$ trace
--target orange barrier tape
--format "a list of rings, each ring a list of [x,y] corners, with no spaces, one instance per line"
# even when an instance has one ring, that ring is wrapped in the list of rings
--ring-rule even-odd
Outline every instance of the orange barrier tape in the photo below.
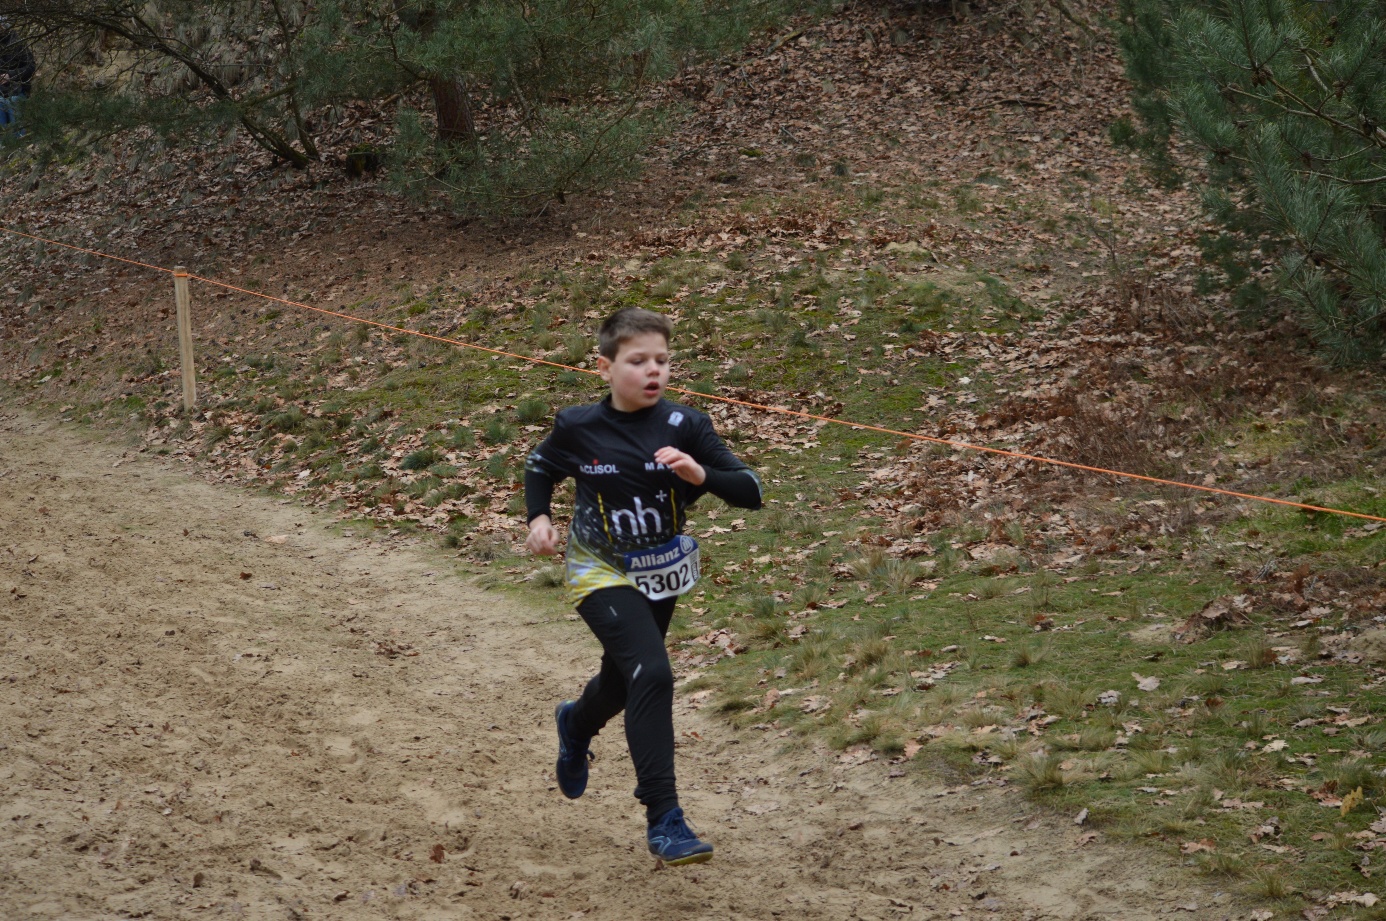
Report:
[[[912,433],[874,425],[833,418],[780,407],[706,394],[670,386],[669,391],[747,408],[951,447],[955,449],[981,452],[1023,461],[1027,461],[1252,501],[1385,523],[1386,517],[1258,495],[1070,462],[991,447]],[[595,371],[395,326],[274,296],[193,274],[187,274],[189,278],[217,287],[385,330],[560,369],[595,375]],[[84,253],[175,275],[185,274],[165,268],[1,227],[3,231],[14,235]]]

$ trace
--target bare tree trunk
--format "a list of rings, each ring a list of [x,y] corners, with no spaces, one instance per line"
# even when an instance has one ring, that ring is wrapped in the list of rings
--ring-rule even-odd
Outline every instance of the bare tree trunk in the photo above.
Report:
[[[473,147],[478,140],[474,116],[469,96],[462,81],[455,78],[432,76],[429,81],[436,108],[439,141],[447,143],[458,143]]]
[[[435,105],[438,139],[445,143],[460,143],[473,147],[478,140],[474,114],[464,81],[454,76],[429,73],[424,76],[429,84]],[[424,40],[431,39],[436,28],[438,11],[431,2],[414,3],[409,0],[395,0],[395,10],[401,21],[406,27],[417,31]]]

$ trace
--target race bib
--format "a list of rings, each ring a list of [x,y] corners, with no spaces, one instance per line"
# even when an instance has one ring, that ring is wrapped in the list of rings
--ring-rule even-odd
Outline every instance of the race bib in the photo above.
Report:
[[[657,600],[679,595],[688,591],[696,582],[700,575],[699,545],[692,537],[680,536],[659,547],[624,554],[625,574],[648,599]]]

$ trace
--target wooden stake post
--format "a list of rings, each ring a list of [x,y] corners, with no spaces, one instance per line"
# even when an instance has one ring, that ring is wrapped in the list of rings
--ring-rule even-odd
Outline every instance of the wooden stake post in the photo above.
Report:
[[[190,307],[189,275],[183,266],[174,266],[174,282],[182,377],[184,411],[191,411],[196,404],[195,373]]]

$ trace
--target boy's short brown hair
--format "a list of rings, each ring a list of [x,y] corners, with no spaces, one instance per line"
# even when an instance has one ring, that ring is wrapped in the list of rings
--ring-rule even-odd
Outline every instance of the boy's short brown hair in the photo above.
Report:
[[[634,307],[628,307],[617,310],[602,322],[598,332],[598,350],[600,355],[610,360],[615,360],[620,344],[635,336],[646,333],[660,333],[667,341],[671,338],[673,323],[667,316],[646,309]]]

